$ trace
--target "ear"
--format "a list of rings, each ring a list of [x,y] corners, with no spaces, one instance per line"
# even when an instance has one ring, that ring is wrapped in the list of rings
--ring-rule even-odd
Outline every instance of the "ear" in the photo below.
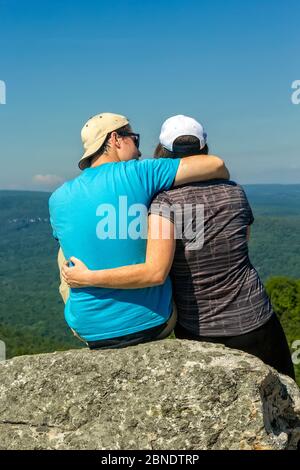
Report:
[[[121,139],[116,132],[112,132],[111,137],[111,142],[113,145],[114,146],[118,149],[120,149],[121,143]]]

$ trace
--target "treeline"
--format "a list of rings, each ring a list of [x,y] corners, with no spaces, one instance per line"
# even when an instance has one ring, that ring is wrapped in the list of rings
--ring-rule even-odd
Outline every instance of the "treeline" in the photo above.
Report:
[[[269,216],[257,215],[255,210],[255,222],[251,229],[251,237],[249,246],[250,256],[252,263],[258,271],[261,278],[264,282],[271,277],[282,276],[298,279],[300,278],[300,256],[299,243],[300,221],[300,216]]]
[[[38,328],[38,329],[22,327],[15,328],[11,326],[0,326],[0,340],[4,342],[6,346],[6,358],[9,359],[16,356],[37,354],[44,353],[67,350],[74,347],[71,341],[66,340],[65,342],[54,339],[50,337],[42,336]],[[80,343],[74,341],[76,348],[81,347]]]
[[[300,341],[300,281],[285,277],[273,277],[268,280],[266,284],[267,291],[271,299],[272,304],[275,311],[280,320],[286,334],[290,348],[292,354],[296,352],[292,345],[297,341]],[[298,386],[300,386],[300,364],[294,364]],[[299,354],[295,354],[296,358],[300,360],[300,352]],[[299,351],[300,346],[296,347]]]

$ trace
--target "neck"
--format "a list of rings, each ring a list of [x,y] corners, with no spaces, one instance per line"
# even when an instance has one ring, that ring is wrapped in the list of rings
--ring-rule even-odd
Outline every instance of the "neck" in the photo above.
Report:
[[[98,157],[91,163],[91,167],[97,167],[102,165],[106,163],[117,162],[119,162],[120,161],[116,152],[115,152],[112,151],[106,154],[106,153]]]

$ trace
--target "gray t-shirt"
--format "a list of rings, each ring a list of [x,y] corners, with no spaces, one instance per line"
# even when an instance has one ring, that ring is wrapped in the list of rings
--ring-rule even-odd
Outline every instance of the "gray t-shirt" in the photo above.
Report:
[[[247,228],[254,220],[251,208],[242,187],[234,182],[222,180],[214,180],[209,182],[186,185],[158,194],[151,204],[150,213],[160,214],[175,223],[178,233],[183,235],[177,240],[175,256],[171,272],[174,299],[177,306],[179,324],[194,335],[216,337],[241,335],[256,329],[266,323],[273,313],[272,306],[257,272],[250,262],[248,253]],[[203,246],[191,249],[191,241],[192,228],[196,234],[203,229]],[[197,218],[196,213],[202,208],[202,225]],[[185,221],[183,214],[189,210]],[[186,239],[187,226],[190,235]]]

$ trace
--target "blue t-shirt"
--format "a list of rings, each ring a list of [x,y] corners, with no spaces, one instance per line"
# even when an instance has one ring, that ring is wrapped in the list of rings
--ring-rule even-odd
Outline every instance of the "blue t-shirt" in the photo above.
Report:
[[[80,259],[92,270],[106,269],[145,262],[147,235],[147,210],[154,195],[161,191],[170,189],[176,176],[180,159],[149,159],[147,160],[104,164],[98,167],[84,169],[79,177],[65,183],[52,194],[49,201],[50,217],[54,237],[58,239],[66,258],[74,256]],[[172,306],[172,291],[169,277],[164,285],[148,288],[126,290],[88,287],[88,288],[71,289],[69,298],[65,307],[65,317],[68,325],[87,341],[94,341],[121,336],[151,328],[163,324],[171,314]]]

